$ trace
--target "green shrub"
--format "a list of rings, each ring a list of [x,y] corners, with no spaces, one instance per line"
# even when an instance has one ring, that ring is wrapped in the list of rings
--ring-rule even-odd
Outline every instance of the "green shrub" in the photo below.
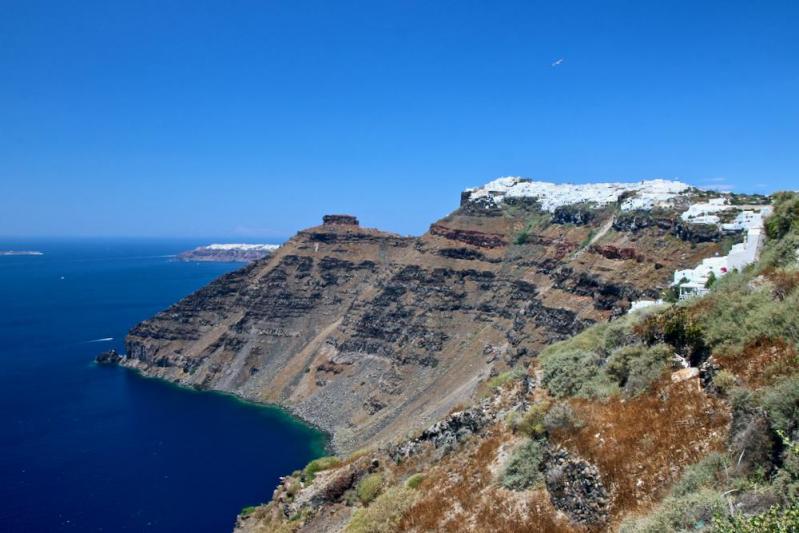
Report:
[[[697,463],[688,467],[683,473],[680,480],[672,487],[671,495],[675,497],[682,497],[699,491],[704,488],[719,488],[722,481],[725,476],[724,474],[728,461],[726,456],[717,452],[713,452]]]
[[[712,382],[715,388],[722,394],[728,394],[737,384],[737,377],[731,372],[725,369],[721,369],[712,377]]]
[[[773,214],[766,220],[765,225],[767,235],[770,239],[777,240],[781,239],[790,233],[799,231],[799,194],[791,192],[785,192],[775,194],[774,209]]]
[[[711,297],[712,305],[702,311],[698,319],[704,337],[709,345],[715,347],[725,347],[739,350],[744,346],[764,338],[775,339],[782,339],[795,345],[799,344],[799,321],[796,317],[796,309],[799,309],[799,291],[792,291],[781,300],[775,299],[769,290],[763,289],[754,290],[730,288],[718,291]]]
[[[574,396],[579,396],[589,398],[601,398],[609,396],[615,393],[617,389],[605,373],[601,371],[602,359],[596,352],[578,349],[554,352],[547,357],[542,357],[543,384],[552,395],[559,398]]]
[[[527,220],[524,228],[515,235],[513,241],[517,245],[523,245],[527,243],[531,235],[544,228],[550,223],[551,217],[549,213],[540,210],[540,205],[532,211],[524,208],[518,210],[516,206],[511,206],[504,202],[503,208],[507,210],[509,215],[513,217],[523,216],[522,211],[527,215]]]
[[[523,416],[517,411],[509,411],[505,416],[504,421],[507,427],[513,432],[517,432],[522,420]]]
[[[762,404],[767,414],[772,429],[783,434],[785,439],[794,440],[799,439],[799,376],[783,380],[765,391],[762,400]]]
[[[334,468],[340,465],[341,461],[336,457],[332,456],[327,456],[316,459],[307,464],[303,471],[303,477],[305,481],[312,481],[318,472]]]
[[[680,294],[680,284],[676,284],[662,291],[661,295],[661,299],[665,302],[670,304],[674,304],[678,302]]]
[[[645,389],[651,382],[659,378],[669,364],[673,350],[662,343],[666,337],[673,338],[682,343],[691,342],[701,346],[701,336],[692,324],[687,332],[684,309],[676,319],[672,310],[659,307],[626,315],[609,323],[596,324],[570,339],[548,346],[540,355],[541,367],[543,374],[543,384],[552,395],[559,398],[575,396],[587,398],[606,398],[620,393],[620,387],[624,387],[626,392],[633,394]],[[641,345],[640,329],[643,333],[643,340],[652,346],[648,347]]]
[[[543,424],[544,428],[548,433],[556,430],[570,430],[579,428],[583,426],[583,422],[579,419],[570,405],[565,402],[559,402],[552,406],[546,413],[543,418]]]
[[[256,506],[247,506],[243,508],[242,508],[239,514],[244,517],[248,516],[254,512],[257,508]]]
[[[712,298],[712,305],[700,318],[700,324],[708,343],[712,346],[743,346],[744,336],[748,337],[747,330],[762,330],[750,317],[760,312],[773,304],[773,300],[767,291],[759,291],[737,290],[733,287],[732,290],[719,291]]]
[[[774,212],[765,222],[766,233],[769,239],[767,240],[759,262],[759,269],[785,266],[795,264],[797,259],[796,251],[799,246],[799,193],[778,193],[775,197]]]
[[[649,516],[625,520],[621,525],[620,533],[661,533],[702,529],[711,525],[714,517],[726,516],[728,506],[722,494],[716,491],[708,489],[704,489],[679,497],[669,496],[660,503]]]
[[[514,432],[518,432],[530,438],[534,438],[545,435],[546,431],[544,420],[550,405],[546,400],[532,405],[528,411],[518,420],[513,428]]]
[[[302,487],[300,481],[295,478],[291,477],[286,480],[284,484],[286,488],[286,493],[289,498],[293,498],[299,492]]]
[[[530,439],[514,451],[506,466],[501,478],[501,485],[507,489],[520,491],[531,488],[543,481],[543,476],[540,470],[540,466],[543,458],[545,446],[543,442],[538,440]]]
[[[600,331],[602,335],[603,339],[601,350],[604,354],[608,354],[622,347],[638,341],[633,331],[633,326],[645,316],[651,313],[651,307],[637,312],[634,316],[628,315],[624,317],[617,319],[605,325]]]
[[[643,320],[640,330],[645,343],[649,345],[660,343],[670,344],[677,352],[686,357],[693,357],[703,353],[705,349],[705,341],[701,327],[693,315],[684,306],[672,306],[658,313],[654,313]]]
[[[392,533],[397,531],[401,518],[412,506],[418,497],[418,491],[403,487],[392,487],[375,499],[369,507],[357,509],[345,529],[346,533]]]
[[[713,533],[759,533],[763,532],[790,533],[799,531],[799,506],[795,505],[789,508],[771,507],[767,512],[751,516],[736,515],[732,517],[716,518],[713,522]]]
[[[608,360],[605,371],[629,394],[635,394],[643,391],[653,382],[661,377],[669,364],[674,350],[668,345],[661,343],[650,347],[639,345],[626,346],[613,352]]]
[[[773,484],[775,491],[781,495],[782,501],[786,503],[799,502],[799,450],[795,449],[798,447],[796,440],[786,439],[785,435],[781,436],[785,450],[782,460],[782,467],[774,477]]]
[[[786,451],[788,453],[796,455],[799,455],[799,442],[793,440],[783,431],[777,428],[776,432],[778,436],[779,436]]]
[[[405,487],[407,488],[414,489],[418,488],[425,478],[425,474],[417,473],[409,477],[405,482]]]
[[[509,382],[520,379],[525,376],[526,372],[524,369],[514,369],[502,373],[490,379],[486,385],[491,389],[497,389]]]
[[[356,494],[361,503],[366,505],[373,501],[378,496],[382,489],[383,485],[383,478],[381,474],[377,473],[373,473],[362,478],[357,485],[356,490]]]
[[[650,384],[662,377],[669,367],[675,351],[669,345],[663,344],[658,344],[643,351],[640,357],[636,358],[629,358],[628,365],[629,372],[627,381],[624,385],[625,391],[631,394],[636,394],[648,388]]]
[[[729,394],[730,402],[732,409],[732,417],[728,447],[732,456],[738,458],[734,466],[735,474],[741,476],[759,472],[764,469],[771,469],[774,456],[772,452],[774,445],[774,436],[769,426],[766,414],[756,394],[742,387],[734,387]]]
[[[797,259],[796,250],[799,249],[799,235],[794,233],[784,237],[778,241],[767,243],[761,255],[759,266],[761,270],[767,268],[783,267],[795,264]]]
[[[616,323],[627,319],[623,317],[612,323],[602,323],[596,324],[586,329],[577,335],[548,346],[541,352],[540,357],[543,360],[554,357],[566,352],[577,351],[584,351],[595,352],[602,349],[605,345],[606,341],[606,336],[612,324],[616,329],[622,326]]]

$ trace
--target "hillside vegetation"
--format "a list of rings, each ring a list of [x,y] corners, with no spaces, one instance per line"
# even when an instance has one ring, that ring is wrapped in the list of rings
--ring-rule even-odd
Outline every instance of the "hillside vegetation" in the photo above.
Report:
[[[238,528],[248,531],[587,531],[614,530],[627,532],[714,531],[722,532],[795,531],[799,528],[799,316],[799,264],[799,195],[779,194],[767,226],[768,240],[757,264],[719,279],[705,298],[650,308],[597,324],[572,337],[545,348],[527,367],[503,373],[486,382],[473,405],[459,408],[431,428],[390,445],[361,451],[340,461],[328,460],[311,468],[313,474],[298,472],[286,478],[271,502],[240,517]]]

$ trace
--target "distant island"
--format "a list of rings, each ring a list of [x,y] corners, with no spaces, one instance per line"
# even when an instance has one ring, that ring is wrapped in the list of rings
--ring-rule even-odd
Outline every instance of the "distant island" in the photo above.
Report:
[[[205,246],[201,246],[189,251],[183,252],[177,256],[179,260],[184,261],[227,262],[251,262],[266,257],[279,247],[279,245],[273,244],[248,244],[235,243],[231,244],[212,244]]]
[[[38,251],[22,250],[16,251],[18,250],[0,250],[0,256],[39,256],[44,255],[43,252]]]

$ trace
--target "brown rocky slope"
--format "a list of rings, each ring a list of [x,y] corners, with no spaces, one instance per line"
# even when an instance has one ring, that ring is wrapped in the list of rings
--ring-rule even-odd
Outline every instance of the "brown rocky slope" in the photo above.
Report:
[[[281,479],[269,503],[244,509],[236,522],[237,533],[340,532],[351,533],[426,532],[575,532],[618,531],[622,533],[799,531],[799,331],[795,315],[799,300],[799,193],[782,193],[774,196],[774,208],[764,224],[766,238],[758,261],[712,282],[706,295],[672,304],[664,303],[592,325],[578,334],[545,347],[526,367],[506,372],[480,385],[472,403],[412,434],[344,456],[319,459]]]
[[[646,210],[621,210],[622,198],[602,205],[576,204],[545,211],[535,198],[507,198],[499,204],[464,193],[460,209],[432,225],[426,234],[412,238],[360,227],[353,216],[327,216],[322,225],[301,231],[269,257],[226,275],[131,330],[126,342],[127,356],[122,364],[150,375],[201,388],[228,391],[254,401],[279,404],[331,434],[333,447],[342,453],[389,440],[427,426],[471,400],[480,383],[509,368],[528,365],[547,344],[570,337],[590,325],[623,314],[632,300],[657,296],[669,283],[674,270],[691,266],[723,249],[725,237],[712,226],[682,223],[678,215],[699,192],[690,189],[667,206]]]

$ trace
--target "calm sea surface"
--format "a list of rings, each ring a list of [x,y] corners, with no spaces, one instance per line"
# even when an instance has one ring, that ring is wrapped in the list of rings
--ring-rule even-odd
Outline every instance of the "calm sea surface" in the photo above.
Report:
[[[230,531],[241,507],[268,500],[280,476],[300,467],[323,452],[324,436],[276,409],[253,406],[219,394],[186,390],[118,368],[97,366],[91,361],[99,351],[115,347],[122,353],[124,336],[130,327],[240,264],[180,263],[168,256],[202,243],[169,241],[46,241],[0,242],[0,249],[41,249],[43,257],[0,257],[0,531],[83,531]]]

